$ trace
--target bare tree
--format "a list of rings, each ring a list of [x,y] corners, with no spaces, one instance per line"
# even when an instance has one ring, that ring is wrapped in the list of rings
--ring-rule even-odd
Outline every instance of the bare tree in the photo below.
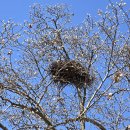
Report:
[[[66,5],[61,5],[49,6],[44,9],[41,5],[35,4],[31,7],[30,16],[30,21],[26,21],[20,25],[15,23],[11,20],[7,21],[1,21],[0,40],[0,128],[4,130],[13,129],[44,130],[83,130],[93,128],[103,130],[124,130],[129,125],[130,117],[130,38],[130,11],[124,2],[122,0],[116,4],[110,1],[105,12],[101,10],[98,10],[97,20],[93,19],[89,14],[85,19],[83,23],[77,26],[72,26],[70,21],[74,13],[71,13]]]

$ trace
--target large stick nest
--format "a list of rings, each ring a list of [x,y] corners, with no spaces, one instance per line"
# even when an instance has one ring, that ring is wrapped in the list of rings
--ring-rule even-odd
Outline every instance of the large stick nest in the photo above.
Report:
[[[52,62],[52,63],[49,68],[49,71],[51,75],[53,80],[55,83],[68,84],[72,84],[76,86],[76,87],[80,87],[80,88],[87,85],[89,86],[93,83],[94,79],[94,77],[90,75],[86,68],[84,67],[79,63],[73,60],[71,61],[58,61]]]

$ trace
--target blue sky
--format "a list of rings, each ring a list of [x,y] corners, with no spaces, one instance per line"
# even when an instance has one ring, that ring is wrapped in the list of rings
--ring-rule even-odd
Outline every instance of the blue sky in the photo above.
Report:
[[[16,22],[21,23],[23,23],[24,20],[28,20],[29,16],[29,10],[31,9],[28,7],[34,3],[39,3],[43,5],[44,6],[48,5],[52,5],[60,3],[64,3],[70,6],[70,8],[74,13],[75,14],[73,19],[72,23],[76,24],[81,23],[84,19],[87,13],[91,14],[94,18],[96,16],[98,8],[99,9],[105,10],[106,7],[108,3],[108,0],[0,0],[0,20],[5,20],[12,19]],[[127,4],[128,8],[130,8],[130,0],[125,0],[125,1]],[[116,0],[111,0],[114,1],[118,1]]]
[[[87,13],[92,14],[92,16],[95,16],[97,11],[99,8],[104,9],[105,9],[108,2],[108,0],[0,0],[0,20],[7,20],[11,18],[12,19],[17,22],[18,22],[22,23],[23,21],[28,19],[29,10],[29,6],[33,4],[34,3],[39,3],[43,5],[43,6],[50,5],[50,4],[53,5],[59,3],[64,3],[70,6],[71,10],[73,11],[75,15],[73,19],[73,22],[78,24],[82,22]],[[130,0],[126,0],[129,4],[130,6]]]
[[[22,23],[23,21],[28,19],[29,13],[30,8],[28,7],[34,3],[39,3],[43,5],[44,6],[48,5],[52,5],[60,3],[64,3],[70,6],[71,9],[74,13],[75,14],[72,22],[76,24],[81,23],[84,19],[87,13],[91,14],[94,18],[96,15],[97,11],[99,8],[105,10],[107,3],[108,5],[108,0],[0,0],[0,20],[7,20],[11,18],[12,19],[16,22]],[[130,5],[130,0],[125,0],[126,4],[127,3],[129,7]],[[114,1],[118,1],[116,0],[111,0]]]

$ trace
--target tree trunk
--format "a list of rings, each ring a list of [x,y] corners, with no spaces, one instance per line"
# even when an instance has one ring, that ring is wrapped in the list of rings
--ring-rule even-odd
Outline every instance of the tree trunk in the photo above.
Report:
[[[78,94],[80,106],[80,115],[84,110],[84,104],[82,96],[82,93],[80,88],[78,88]],[[81,119],[85,117],[85,115],[83,115],[81,116],[80,125],[80,130],[85,130],[85,120],[83,120]]]

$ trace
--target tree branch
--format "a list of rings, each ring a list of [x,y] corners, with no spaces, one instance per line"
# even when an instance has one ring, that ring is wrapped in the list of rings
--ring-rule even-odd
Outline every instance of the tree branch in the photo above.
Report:
[[[82,119],[85,120],[87,122],[89,122],[93,124],[99,128],[101,129],[99,130],[106,130],[106,128],[100,123],[93,119],[91,119],[87,117]]]
[[[8,130],[4,125],[0,123],[0,128],[2,128],[4,130]]]
[[[85,113],[89,108],[91,104],[91,103],[95,97],[95,96],[97,93],[99,91],[106,80],[108,76],[109,72],[107,72],[104,78],[101,83],[100,83],[98,87],[95,91],[94,93],[91,97],[86,107],[82,113],[81,114],[80,116],[79,114],[79,119],[82,115],[86,114]]]
[[[82,120],[83,120],[92,124],[96,126],[101,130],[106,130],[106,129],[100,122],[90,118],[86,117],[81,118],[77,117],[79,118],[73,118],[72,120],[72,118],[64,121],[64,122],[59,123],[53,126],[56,127],[60,125],[66,124],[70,122],[80,121],[79,120],[81,121]]]
[[[40,116],[49,127],[51,126],[52,128],[52,130],[56,130],[52,124],[50,118],[46,115],[48,114],[41,112],[37,107],[37,109],[32,107],[28,107],[24,105],[15,103],[9,100],[10,99],[6,99],[2,97],[1,96],[2,100],[4,100],[8,102],[14,107],[19,107],[21,109],[26,109],[30,111],[31,113],[33,110],[34,113]]]

